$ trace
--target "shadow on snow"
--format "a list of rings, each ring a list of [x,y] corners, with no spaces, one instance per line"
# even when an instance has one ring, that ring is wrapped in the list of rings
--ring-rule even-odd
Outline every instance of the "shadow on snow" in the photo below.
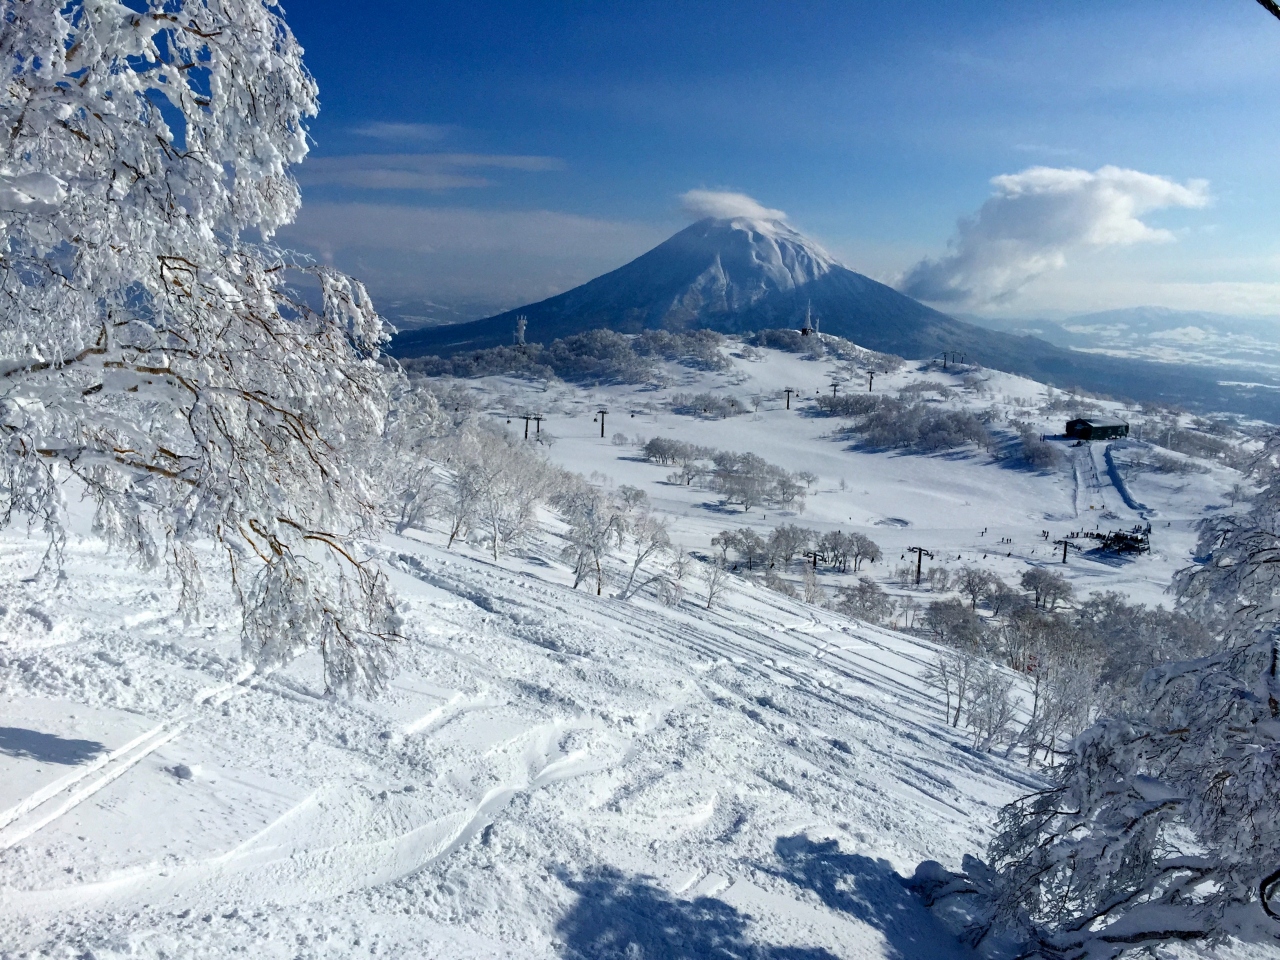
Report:
[[[834,955],[823,947],[770,945],[756,942],[750,932],[751,917],[719,899],[707,896],[685,899],[672,896],[647,877],[627,875],[611,866],[590,868],[580,879],[563,874],[560,879],[579,896],[573,907],[555,927],[563,942],[563,955],[570,960],[639,960],[834,960]],[[816,895],[826,907],[874,929],[884,939],[881,948],[886,960],[962,960],[973,955],[939,923],[887,862],[842,852],[835,840],[815,841],[804,835],[777,838],[774,862],[758,869]]]
[[[62,738],[51,734],[16,727],[0,727],[0,754],[47,763],[67,765],[77,765],[88,761],[106,750],[105,744],[94,741]]]
[[[613,867],[593,867],[580,879],[564,876],[560,879],[580,896],[572,909],[558,923],[556,929],[564,944],[563,955],[574,960],[721,960],[836,960],[835,956],[823,948],[761,945],[752,941],[747,928],[751,918],[720,900],[705,896],[687,900],[675,898],[643,876],[628,876]]]
[[[944,929],[886,861],[877,861],[862,855],[842,853],[836,840],[815,841],[804,835],[777,838],[774,849],[781,866],[760,867],[765,871],[815,893],[829,908],[851,916],[881,932],[885,941],[885,956],[894,960],[940,960],[968,957],[972,954]]]

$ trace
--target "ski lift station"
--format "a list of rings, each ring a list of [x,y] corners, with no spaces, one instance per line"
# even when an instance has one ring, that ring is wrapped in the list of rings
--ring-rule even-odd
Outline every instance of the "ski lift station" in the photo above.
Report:
[[[1126,421],[1116,418],[1100,417],[1080,418],[1067,422],[1065,432],[1067,437],[1086,441],[1119,438],[1129,436],[1129,425]]]

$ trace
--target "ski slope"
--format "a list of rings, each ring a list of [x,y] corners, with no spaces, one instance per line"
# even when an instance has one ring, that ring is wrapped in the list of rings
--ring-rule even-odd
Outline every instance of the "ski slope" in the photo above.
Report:
[[[227,599],[189,628],[168,614],[168,593],[87,541],[71,546],[64,579],[25,586],[21,603],[7,607],[0,675],[0,943],[7,958],[41,950],[99,957],[224,956],[243,948],[258,956],[610,956],[607,937],[639,939],[650,956],[694,956],[715,937],[739,956],[944,957],[964,954],[897,881],[926,858],[957,866],[963,854],[981,852],[998,806],[1036,782],[1023,768],[976,752],[946,724],[919,676],[932,651],[926,643],[852,622],[739,582],[714,612],[690,600],[677,609],[596,597],[535,576],[539,557],[502,565],[399,537],[381,547],[406,611],[401,668],[387,696],[374,702],[325,700],[311,657],[267,677],[242,671]],[[8,534],[4,562],[30,572],[40,561],[39,545]]]
[[[722,529],[753,528],[763,536],[781,523],[865,533],[883,548],[884,562],[862,570],[893,593],[905,593],[891,575],[909,547],[921,546],[935,554],[934,564],[952,571],[966,564],[983,565],[1013,585],[1029,567],[1050,565],[1071,580],[1077,595],[1112,589],[1146,605],[1171,604],[1167,589],[1174,572],[1191,562],[1199,521],[1228,507],[1227,490],[1243,479],[1237,471],[1213,461],[1199,462],[1207,472],[1174,475],[1133,471],[1118,490],[1103,457],[1108,445],[1119,462],[1154,449],[1136,438],[1078,447],[1055,440],[1062,461],[1056,469],[1036,471],[971,446],[931,455],[866,449],[838,433],[849,421],[817,415],[813,398],[820,392],[866,390],[865,374],[855,379],[847,363],[759,349],[755,360],[738,357],[727,372],[705,372],[664,363],[662,385],[607,385],[584,388],[494,377],[461,382],[485,414],[522,432],[522,413],[543,413],[543,427],[555,440],[543,448],[555,463],[608,483],[638,486],[670,521],[673,539],[689,549],[709,555],[711,538]],[[736,452],[752,452],[791,471],[809,470],[819,478],[809,491],[803,510],[721,505],[712,490],[667,482],[672,468],[645,462],[637,443],[657,435]],[[945,393],[916,393],[943,408],[1001,417],[995,426],[1009,436],[1008,419],[1020,419],[1049,436],[1060,434],[1074,413],[1040,414],[1051,391],[1035,381],[986,369],[908,365],[891,374],[877,373],[873,390],[892,395],[929,386]],[[1152,554],[1135,560],[1072,552],[1065,567],[1053,541],[1075,532],[1124,529],[1152,523]],[[704,392],[735,396],[750,412],[721,420],[673,413],[668,402],[674,394]],[[1135,420],[1138,413],[1117,403],[1100,404],[1109,413]],[[780,392],[787,386],[801,391],[787,403]],[[848,578],[823,577],[828,588],[846,583]],[[603,438],[596,411],[607,409]],[[621,447],[612,442],[618,432],[628,439]],[[761,397],[759,410],[751,410],[751,397]]]
[[[1025,766],[973,749],[968,733],[947,727],[936,695],[921,679],[935,648],[909,635],[858,623],[736,578],[711,611],[693,585],[675,608],[572,590],[553,535],[496,564],[466,544],[447,551],[438,529],[386,538],[375,547],[400,599],[404,633],[390,690],[376,701],[326,699],[316,656],[263,676],[240,662],[237,612],[220,588],[192,624],[175,617],[176,588],[106,552],[81,523],[61,577],[40,569],[45,543],[20,529],[0,533],[0,564],[9,573],[0,611],[0,957],[349,957],[958,958],[970,955],[900,882],[926,859],[955,869],[966,854],[982,855],[1001,806],[1040,782]],[[680,417],[662,408],[663,391],[714,388],[738,393],[821,381],[832,369],[771,351],[722,375],[676,370],[668,387],[581,390],[492,379],[468,385],[492,417],[538,403],[555,438],[549,456],[604,483],[641,485],[687,549],[704,552],[717,529],[791,522],[866,531],[892,554],[916,543],[935,549],[939,563],[982,562],[1012,581],[1027,565],[1055,562],[1040,533],[1081,529],[1092,515],[1166,523],[1154,556],[1115,566],[1073,557],[1065,568],[1079,590],[1111,588],[1154,603],[1190,548],[1193,522],[1219,500],[1234,471],[1124,480],[1143,511],[1127,506],[1097,448],[1070,448],[1068,466],[1049,474],[1007,469],[977,450],[932,457],[866,452],[829,436],[835,423],[768,400],[757,413],[719,422]],[[720,507],[708,491],[672,485],[630,445],[602,441],[592,414],[607,405],[606,434],[672,435],[818,473],[805,514]],[[994,374],[979,402],[1017,406],[1040,386]],[[958,377],[909,369],[883,379],[888,390],[929,376],[958,389]],[[899,593],[887,563],[869,571]],[[217,556],[204,556],[207,580],[218,583]]]

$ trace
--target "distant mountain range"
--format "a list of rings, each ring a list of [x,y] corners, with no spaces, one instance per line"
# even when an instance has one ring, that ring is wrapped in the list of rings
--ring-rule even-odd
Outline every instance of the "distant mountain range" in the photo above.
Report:
[[[1076,387],[1103,394],[1189,406],[1194,409],[1230,410],[1280,423],[1280,391],[1241,385],[1259,378],[1234,374],[1230,383],[1219,382],[1223,372],[1203,363],[1180,366],[1173,376],[1167,363],[1110,354],[1094,346],[1069,343],[1073,330],[1061,325],[1051,330],[1034,321],[1024,326],[996,321],[969,322],[946,315],[844,266],[814,242],[782,221],[735,218],[700,220],[624,266],[556,296],[480,320],[409,330],[394,338],[391,350],[398,357],[442,356],[512,344],[518,316],[527,318],[526,340],[541,343],[602,327],[629,334],[651,329],[684,330],[705,328],[727,333],[744,333],[767,328],[799,327],[812,315],[822,332],[841,336],[869,348],[915,360],[957,350],[972,361],[1064,387]]]
[[[1146,306],[1078,315],[1062,320],[995,319],[964,316],[977,324],[1003,331],[1036,336],[1062,347],[1120,357],[1147,359],[1173,363],[1241,368],[1253,375],[1263,374],[1268,382],[1280,382],[1280,317],[1254,317]]]

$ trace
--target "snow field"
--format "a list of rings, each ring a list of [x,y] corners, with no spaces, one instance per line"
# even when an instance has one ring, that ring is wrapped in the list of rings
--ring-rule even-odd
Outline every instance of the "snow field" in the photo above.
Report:
[[[400,537],[383,546],[407,618],[399,674],[383,700],[347,702],[320,697],[319,666],[308,657],[268,677],[241,673],[227,597],[190,628],[166,615],[168,595],[146,600],[149,576],[107,561],[91,543],[71,545],[65,579],[22,587],[53,621],[85,624],[58,643],[10,614],[3,648],[0,759],[6,822],[0,854],[0,955],[225,956],[242,946],[262,956],[608,956],[611,947],[597,937],[612,930],[620,957],[628,936],[656,951],[669,940],[714,936],[747,949],[803,948],[843,956],[949,956],[959,950],[893,877],[925,859],[957,860],[981,848],[997,807],[1033,781],[1020,769],[971,751],[946,726],[917,676],[930,655],[928,644],[854,623],[737,582],[718,611],[598,598],[529,575],[539,565],[514,559],[503,567]],[[7,538],[9,559],[35,567],[36,544]]]
[[[1226,491],[1242,477],[1234,469],[1202,460],[1208,474],[1131,473],[1119,491],[1104,460],[1104,443],[1075,447],[1059,441],[1060,466],[1038,473],[971,447],[930,455],[868,450],[833,435],[850,421],[813,415],[813,398],[837,377],[842,391],[866,390],[866,379],[853,376],[846,363],[760,349],[756,360],[737,359],[728,372],[702,372],[664,363],[665,385],[615,385],[581,389],[501,378],[461,381],[481,410],[501,420],[522,412],[543,412],[554,443],[543,447],[556,464],[609,483],[639,486],[670,522],[673,542],[710,556],[710,539],[721,530],[751,527],[763,535],[781,523],[865,533],[883,548],[884,560],[862,570],[892,593],[912,595],[925,604],[936,595],[905,588],[891,576],[909,547],[922,546],[936,554],[935,563],[953,570],[968,563],[988,568],[1013,585],[1029,566],[1051,565],[1071,581],[1078,597],[1095,590],[1117,590],[1136,602],[1170,605],[1166,590],[1174,572],[1190,562],[1200,518],[1227,507]],[[645,461],[634,443],[615,447],[611,437],[620,431],[631,441],[661,436],[734,452],[752,452],[791,471],[809,470],[820,478],[809,492],[803,512],[766,505],[743,512],[739,506],[722,506],[714,491],[666,482],[672,468]],[[1029,422],[1048,435],[1060,434],[1070,413],[1041,416],[1034,409],[1047,399],[1043,384],[997,371],[961,369],[955,373],[909,363],[895,373],[876,375],[874,391],[892,394],[912,385],[937,384],[951,393],[939,406],[997,412]],[[1052,541],[1074,531],[1125,528],[1150,521],[1153,527],[1152,554],[1133,562],[1072,553],[1065,567]],[[720,420],[673,414],[665,404],[673,393],[705,391],[730,394],[741,400],[765,396],[759,411]],[[1151,446],[1132,439],[1114,442],[1113,458],[1123,465],[1131,453],[1151,452]],[[802,390],[788,411],[779,392],[788,385]],[[851,581],[851,576],[820,576],[831,589]],[[595,416],[600,407],[609,408],[603,440]],[[1107,412],[1133,417],[1122,405],[1106,403]]]

